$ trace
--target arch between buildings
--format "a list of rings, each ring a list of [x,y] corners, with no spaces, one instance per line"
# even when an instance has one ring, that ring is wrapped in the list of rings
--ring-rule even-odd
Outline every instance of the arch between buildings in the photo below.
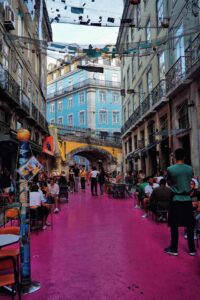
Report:
[[[81,156],[87,159],[91,164],[92,165],[97,165],[99,161],[102,161],[103,166],[109,168],[109,166],[118,164],[117,163],[117,159],[111,154],[107,151],[101,148],[96,147],[92,146],[85,146],[83,147],[79,147],[73,150],[66,155],[66,160],[67,164],[70,164],[70,161],[72,161],[74,156],[77,155]]]

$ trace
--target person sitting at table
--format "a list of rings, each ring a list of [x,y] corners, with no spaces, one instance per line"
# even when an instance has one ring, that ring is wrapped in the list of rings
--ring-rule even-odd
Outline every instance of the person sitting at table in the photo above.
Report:
[[[149,176],[148,179],[148,183],[145,188],[145,196],[143,202],[145,213],[146,214],[142,215],[143,218],[147,218],[148,214],[148,210],[149,200],[154,188],[160,187],[158,186],[160,185],[154,182],[154,178],[151,176]]]
[[[198,189],[198,186],[195,180],[193,178],[190,182],[190,196],[192,200],[192,204],[194,209],[194,213],[196,221],[196,224],[194,230],[194,238],[196,241],[197,237],[197,231],[199,231],[200,229],[200,193]],[[187,231],[185,227],[184,234],[185,239],[187,239]]]
[[[45,206],[44,207],[45,200],[41,191],[39,191],[39,188],[37,184],[33,184],[29,195],[30,199],[30,207],[33,207],[37,209],[38,219],[43,221],[43,229],[46,229],[49,224],[47,221],[48,216],[50,212],[49,208]],[[33,217],[34,211],[32,210],[30,210],[30,217]]]
[[[52,203],[52,200],[55,205],[54,213],[58,213],[59,211],[58,205],[59,197],[59,185],[56,183],[55,182],[53,178],[50,178],[50,184],[48,184],[48,188],[47,197]]]
[[[171,192],[170,188],[166,186],[166,181],[165,179],[161,179],[160,182],[160,186],[154,189],[153,190],[150,197],[149,202],[149,208],[153,213],[157,214],[157,210],[158,202],[160,207],[167,211],[169,202],[171,197]],[[164,213],[160,213],[158,220],[161,221],[166,221],[166,213],[162,212]]]

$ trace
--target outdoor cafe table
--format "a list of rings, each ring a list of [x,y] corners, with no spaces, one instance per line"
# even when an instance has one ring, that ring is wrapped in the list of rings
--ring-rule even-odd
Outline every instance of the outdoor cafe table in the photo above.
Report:
[[[19,241],[19,235],[9,234],[0,234],[0,248],[16,243]]]

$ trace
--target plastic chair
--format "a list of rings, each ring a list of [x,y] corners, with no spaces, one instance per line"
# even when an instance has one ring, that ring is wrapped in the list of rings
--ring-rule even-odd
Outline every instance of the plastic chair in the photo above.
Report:
[[[20,224],[20,212],[19,208],[8,208],[5,212],[5,224],[9,221],[11,221],[11,227],[12,225],[12,221],[14,220],[18,220],[18,227]]]
[[[4,273],[0,274],[0,287],[11,286],[12,288],[12,299],[14,299],[15,295],[15,286],[17,287],[18,295],[18,299],[21,300],[21,292],[19,280],[19,274],[17,268],[16,260],[13,256],[9,256],[5,255],[6,256],[0,256],[0,263],[3,272]],[[2,267],[3,265],[4,267],[3,269]]]

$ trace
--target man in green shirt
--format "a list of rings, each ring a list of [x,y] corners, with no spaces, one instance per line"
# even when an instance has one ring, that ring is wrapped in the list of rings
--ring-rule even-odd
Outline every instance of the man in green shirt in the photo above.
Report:
[[[169,209],[168,223],[171,228],[171,245],[163,250],[170,255],[178,255],[178,227],[187,227],[188,238],[188,242],[189,254],[193,257],[196,253],[194,241],[194,227],[195,223],[192,203],[190,195],[190,180],[192,179],[193,173],[192,167],[184,163],[184,149],[180,148],[175,151],[176,164],[175,164],[167,169],[167,181],[170,187],[171,191],[171,199]]]

